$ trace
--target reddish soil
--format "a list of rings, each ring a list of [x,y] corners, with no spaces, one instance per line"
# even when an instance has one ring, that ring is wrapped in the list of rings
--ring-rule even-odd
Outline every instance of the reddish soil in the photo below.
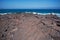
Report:
[[[0,40],[60,40],[60,18],[55,15],[44,15],[30,14],[9,14],[5,15],[0,15]]]

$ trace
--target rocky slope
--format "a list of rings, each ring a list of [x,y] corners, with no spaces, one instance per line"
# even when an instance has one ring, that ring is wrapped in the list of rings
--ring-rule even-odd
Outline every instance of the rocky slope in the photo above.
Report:
[[[44,15],[30,14],[9,14],[5,15],[0,15],[0,40],[60,40],[60,18],[55,15]]]

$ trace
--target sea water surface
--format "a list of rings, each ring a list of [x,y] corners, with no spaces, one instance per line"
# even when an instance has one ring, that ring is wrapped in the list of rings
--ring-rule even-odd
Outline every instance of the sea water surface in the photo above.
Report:
[[[60,16],[60,9],[0,9],[0,14],[8,14],[19,13],[24,12],[22,13],[29,12],[33,12],[33,14],[37,14],[35,13],[44,15],[47,14],[51,14],[49,13],[55,14],[59,16]]]

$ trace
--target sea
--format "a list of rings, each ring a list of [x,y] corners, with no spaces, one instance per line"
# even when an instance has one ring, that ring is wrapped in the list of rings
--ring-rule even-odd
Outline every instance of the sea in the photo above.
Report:
[[[23,13],[21,12],[26,13],[34,12],[32,13],[34,14],[39,14],[43,15],[50,14],[51,13],[56,15],[60,17],[60,9],[0,9],[0,15],[11,14],[17,13],[15,14],[19,13]]]

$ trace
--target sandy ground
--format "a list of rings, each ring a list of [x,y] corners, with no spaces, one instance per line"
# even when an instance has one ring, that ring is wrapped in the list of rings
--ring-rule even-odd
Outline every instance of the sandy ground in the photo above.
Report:
[[[55,15],[44,15],[30,14],[9,14],[5,15],[0,15],[0,40],[60,40],[60,18]]]

